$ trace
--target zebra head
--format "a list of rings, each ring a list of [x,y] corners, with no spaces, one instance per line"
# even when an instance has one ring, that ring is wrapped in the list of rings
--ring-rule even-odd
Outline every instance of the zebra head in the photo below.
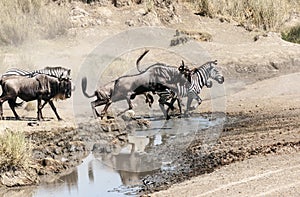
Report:
[[[61,79],[70,80],[71,80],[71,76],[70,78],[71,73],[71,69],[64,69],[59,78]]]
[[[222,84],[224,81],[224,77],[219,70],[218,71],[212,63],[211,65],[210,74],[210,78],[214,79],[215,80],[220,84]]]

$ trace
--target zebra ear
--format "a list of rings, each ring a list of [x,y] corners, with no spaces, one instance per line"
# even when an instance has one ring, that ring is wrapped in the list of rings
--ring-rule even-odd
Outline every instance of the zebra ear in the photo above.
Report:
[[[184,61],[182,59],[182,66],[185,67]]]

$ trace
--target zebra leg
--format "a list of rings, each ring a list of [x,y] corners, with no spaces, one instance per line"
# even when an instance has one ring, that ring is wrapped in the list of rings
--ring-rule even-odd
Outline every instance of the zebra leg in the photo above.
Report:
[[[176,98],[179,110],[180,116],[182,113],[182,107],[181,109],[182,102],[180,98],[178,97]],[[174,102],[175,102],[175,101],[174,100]]]
[[[50,99],[49,104],[54,112],[58,120],[61,121],[62,119],[62,117],[61,119],[57,112],[56,107],[54,105],[53,101],[51,100]]]
[[[188,97],[187,101],[187,105],[186,110],[184,114],[187,115],[188,115],[190,108],[193,98],[192,97]]]
[[[202,99],[197,95],[197,97],[195,98],[197,102],[197,103],[193,108],[192,110],[194,110],[202,103]]]

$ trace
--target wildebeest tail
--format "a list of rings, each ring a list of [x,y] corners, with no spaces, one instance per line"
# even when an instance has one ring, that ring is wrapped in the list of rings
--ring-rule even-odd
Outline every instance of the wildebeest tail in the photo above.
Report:
[[[15,103],[14,106],[17,107],[21,107],[23,105],[24,101],[23,101],[19,103]]]
[[[95,94],[91,95],[89,95],[86,93],[87,85],[87,78],[85,77],[82,78],[82,84],[81,82],[82,87],[82,91],[85,97],[86,95],[87,98],[91,98],[95,96]]]
[[[150,50],[146,50],[137,60],[136,62],[137,70],[140,72],[142,72],[139,67],[139,63],[142,59],[149,51]]]

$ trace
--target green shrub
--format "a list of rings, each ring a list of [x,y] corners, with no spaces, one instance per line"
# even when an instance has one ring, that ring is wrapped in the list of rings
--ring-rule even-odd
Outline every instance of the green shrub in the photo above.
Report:
[[[300,25],[293,27],[288,31],[286,32],[282,32],[282,39],[286,40],[287,41],[300,44]]]
[[[238,22],[242,25],[253,25],[259,28],[266,30],[278,30],[282,25],[290,16],[291,12],[296,11],[300,12],[300,5],[299,1],[295,0],[229,0],[184,0],[192,5],[198,14],[207,16],[212,17],[216,17],[221,16],[230,18]]]

